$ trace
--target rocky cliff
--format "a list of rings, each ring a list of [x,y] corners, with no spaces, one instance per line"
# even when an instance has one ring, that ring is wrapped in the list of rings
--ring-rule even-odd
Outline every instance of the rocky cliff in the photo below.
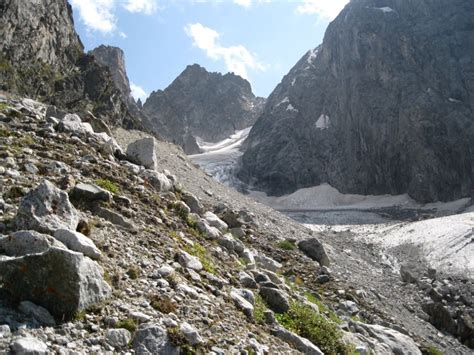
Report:
[[[140,120],[130,113],[126,104],[126,98],[115,85],[108,70],[97,62],[93,56],[84,54],[82,44],[74,28],[72,9],[66,0],[44,0],[34,1],[6,0],[0,4],[0,69],[0,89],[40,99],[64,109],[72,109],[82,112],[89,111],[111,124],[118,125],[140,127]]]
[[[195,63],[188,67],[175,79],[171,85],[164,90],[159,90],[152,93],[143,106],[144,112],[150,117],[155,130],[171,141],[181,146],[188,153],[198,153],[199,149],[196,143],[196,137],[212,143],[226,138],[236,131],[251,126],[255,121],[263,107],[264,99],[255,97],[248,82],[240,77],[230,73],[225,75],[217,73],[210,73]]]
[[[302,187],[329,183],[343,192],[366,194],[399,194],[408,192],[410,196],[422,202],[455,199],[471,195],[474,187],[474,47],[473,2],[469,0],[353,0],[329,26],[322,45],[306,53],[276,88],[269,98],[263,113],[254,126],[248,138],[239,177],[273,194],[284,194]]]

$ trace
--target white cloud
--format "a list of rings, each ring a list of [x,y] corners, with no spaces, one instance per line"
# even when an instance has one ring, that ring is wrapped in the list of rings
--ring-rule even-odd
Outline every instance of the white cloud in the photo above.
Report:
[[[144,103],[148,96],[148,95],[145,90],[141,87],[131,82],[130,86],[132,95],[137,102],[139,98],[143,103]]]
[[[127,34],[123,32],[120,32],[118,33],[120,37],[124,39],[128,38]]]
[[[252,0],[234,0],[233,2],[238,5],[243,7],[248,8],[251,6],[252,2]]]
[[[266,69],[265,65],[259,62],[254,55],[250,52],[242,45],[238,45],[226,47],[222,46],[218,43],[219,33],[212,29],[204,26],[199,23],[185,25],[185,30],[186,34],[193,39],[193,45],[205,51],[207,56],[214,60],[224,60],[225,63],[228,70],[246,79],[248,78],[247,70],[251,69],[259,71],[263,71]]]
[[[317,14],[321,16],[331,20],[335,18],[349,1],[350,0],[303,0],[303,3],[296,8],[296,12],[299,14]]]
[[[157,9],[157,5],[156,0],[127,0],[125,4],[123,5],[126,10],[133,13],[143,13],[149,15],[155,13]]]
[[[116,27],[115,23],[116,19],[113,12],[115,0],[71,0],[71,5],[79,11],[79,15],[86,26],[89,30],[99,31],[103,33],[110,33],[114,31]]]

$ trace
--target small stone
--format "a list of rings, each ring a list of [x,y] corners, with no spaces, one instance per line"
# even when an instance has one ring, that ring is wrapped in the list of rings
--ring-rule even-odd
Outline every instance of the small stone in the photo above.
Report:
[[[204,341],[203,340],[199,333],[193,326],[186,322],[183,322],[180,327],[180,330],[183,335],[187,341],[191,346],[194,346],[202,343]]]
[[[101,252],[95,245],[93,241],[84,235],[78,232],[72,231],[65,229],[58,229],[54,234],[54,238],[65,244],[70,250],[76,251],[82,253],[87,256],[94,260],[98,260],[101,256]]]
[[[188,253],[184,251],[180,251],[177,255],[177,260],[183,267],[198,271],[203,269],[203,268],[202,264],[197,257],[193,256]]]

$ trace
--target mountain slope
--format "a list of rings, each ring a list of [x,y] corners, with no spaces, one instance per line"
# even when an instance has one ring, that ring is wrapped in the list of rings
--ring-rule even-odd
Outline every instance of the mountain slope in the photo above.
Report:
[[[97,62],[94,57],[83,53],[83,44],[75,32],[71,7],[66,0],[44,0],[34,1],[6,0],[0,4],[0,69],[0,89],[40,99],[63,109],[72,109],[82,112],[90,111],[110,124],[141,128],[141,120],[129,112],[126,103],[126,99],[115,85],[108,70]]]
[[[153,92],[144,104],[143,109],[153,123],[155,130],[171,141],[181,146],[188,154],[199,153],[199,148],[196,143],[196,137],[208,142],[215,142],[226,138],[236,131],[249,127],[253,124],[261,111],[264,99],[255,97],[251,90],[250,84],[245,80],[231,73],[224,75],[217,73],[210,73],[198,65],[194,64],[186,68],[164,91],[160,90]]]
[[[305,187],[328,183],[345,193],[372,194],[400,194],[408,192],[411,197],[422,202],[455,199],[471,195],[474,187],[474,95],[474,52],[472,16],[474,16],[474,2],[467,0],[444,1],[438,0],[359,0],[351,1],[328,28],[322,45],[306,54],[284,78],[268,99],[263,113],[254,126],[247,141],[239,177],[273,194],[283,194]]]

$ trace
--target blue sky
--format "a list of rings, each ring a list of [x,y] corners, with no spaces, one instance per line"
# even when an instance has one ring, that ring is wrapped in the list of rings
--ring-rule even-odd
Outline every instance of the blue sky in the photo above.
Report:
[[[321,43],[326,27],[349,0],[342,0],[206,0],[69,0],[73,7],[76,28],[87,50],[93,49],[101,44],[117,46],[124,50],[128,76],[131,82],[134,96],[144,98],[153,90],[166,88],[189,64],[198,63],[210,71],[225,73],[231,71],[249,80],[255,94],[266,97],[303,54]]]

